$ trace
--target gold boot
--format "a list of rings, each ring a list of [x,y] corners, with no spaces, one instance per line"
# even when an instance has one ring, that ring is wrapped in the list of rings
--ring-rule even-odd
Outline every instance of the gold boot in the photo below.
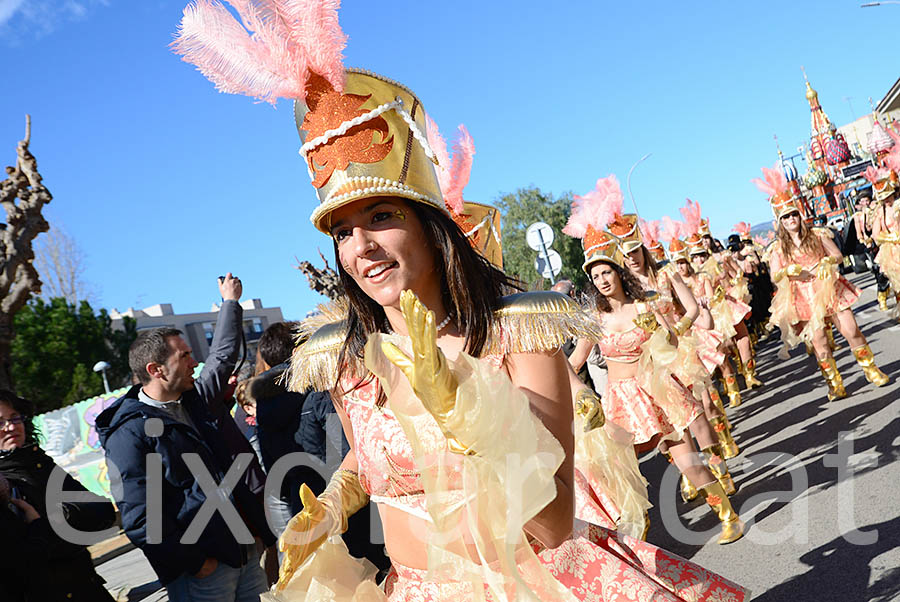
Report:
[[[704,449],[703,452],[705,454],[710,471],[714,474],[728,496],[735,494],[737,490],[724,458],[724,454],[720,445],[714,445]]]
[[[729,431],[733,428],[730,422],[727,417],[724,405],[718,391],[714,385],[709,388],[709,393],[712,400],[714,404],[719,411],[725,424]]]
[[[734,440],[731,434],[731,430],[724,417],[715,417],[710,419],[710,423],[716,433],[722,449],[722,455],[726,460],[734,458],[740,453],[740,449]]]
[[[842,378],[836,366],[836,363],[833,357],[828,357],[819,361],[819,367],[828,385],[829,389],[827,396],[830,401],[846,397],[847,393],[843,384]]]
[[[733,352],[732,358],[736,368],[736,373],[743,373],[744,369],[743,362],[741,357],[739,351],[735,345]]]
[[[877,294],[878,304],[880,309],[885,312],[889,311],[887,303],[889,294],[888,289],[883,291],[878,291]]]
[[[729,407],[737,407],[741,405],[741,397],[736,377],[732,375],[725,378],[725,390],[730,400]]]
[[[833,324],[828,320],[825,325],[825,331],[829,347],[831,350],[833,352],[839,349],[839,345],[835,341],[833,329]]]
[[[694,500],[698,497],[698,492],[697,490],[686,476],[682,473],[680,485],[680,491],[683,502],[688,503]]]
[[[882,372],[875,364],[872,352],[868,344],[866,344],[852,350],[857,362],[863,370],[866,378],[869,382],[878,386],[883,386],[890,381],[889,377]]]
[[[701,492],[704,496],[708,505],[716,512],[717,517],[721,523],[721,534],[717,542],[722,545],[734,542],[743,536],[744,525],[737,513],[734,510],[721,484],[717,480],[701,488]]]
[[[805,345],[806,351],[808,356],[814,356],[814,349],[810,343],[806,342],[805,341]]]
[[[756,370],[755,359],[751,359],[745,364],[744,373],[745,381],[748,387],[752,389],[763,386],[763,384],[756,376]]]

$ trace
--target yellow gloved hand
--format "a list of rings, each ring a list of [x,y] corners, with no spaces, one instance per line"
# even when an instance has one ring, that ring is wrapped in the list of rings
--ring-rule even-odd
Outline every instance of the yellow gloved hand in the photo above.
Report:
[[[305,483],[300,486],[300,496],[303,506],[303,510],[291,518],[278,543],[279,551],[283,553],[283,557],[279,573],[279,580],[276,587],[277,592],[284,589],[297,569],[325,541],[333,527],[331,519],[324,506],[315,496]]]
[[[789,264],[785,269],[785,274],[791,277],[796,277],[800,275],[804,269],[802,265],[796,264]]]
[[[833,268],[837,263],[837,259],[831,256],[824,256],[819,262],[816,275],[817,279],[824,280],[830,276]]]
[[[581,417],[584,421],[583,428],[585,433],[597,428],[602,427],[605,423],[605,416],[601,405],[600,398],[592,389],[585,387],[578,391],[575,398],[574,411],[576,415]]]
[[[435,419],[447,438],[451,451],[461,453],[467,450],[447,428],[447,423],[456,405],[457,382],[442,351],[438,348],[434,313],[422,304],[411,290],[406,290],[401,293],[400,300],[402,314],[405,320],[411,343],[413,358],[408,356],[394,344],[386,341],[382,343],[382,350],[386,357],[403,372],[409,381],[415,394],[427,410]]]

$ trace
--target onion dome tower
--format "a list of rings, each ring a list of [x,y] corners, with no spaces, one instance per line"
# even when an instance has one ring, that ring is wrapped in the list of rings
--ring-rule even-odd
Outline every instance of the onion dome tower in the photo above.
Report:
[[[811,87],[804,70],[804,77],[806,85],[806,98],[810,107],[811,131],[808,158],[809,171],[804,175],[804,182],[811,192],[810,204],[814,215],[828,214],[839,208],[833,199],[833,189],[836,174],[840,174],[839,169],[847,165],[851,157],[849,148],[842,135],[838,133],[819,102],[818,93]]]

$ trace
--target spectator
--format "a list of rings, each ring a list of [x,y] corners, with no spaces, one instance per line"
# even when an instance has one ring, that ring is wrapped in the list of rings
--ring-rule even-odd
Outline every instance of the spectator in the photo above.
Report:
[[[267,588],[266,576],[260,566],[260,542],[272,547],[276,540],[267,526],[261,501],[244,480],[237,481],[227,498],[208,499],[201,482],[205,476],[221,484],[239,453],[255,458],[246,440],[240,435],[222,399],[237,358],[242,324],[242,309],[238,302],[242,291],[241,281],[229,274],[218,283],[222,302],[209,356],[196,383],[192,375],[197,364],[179,330],[158,328],[141,332],[129,350],[129,364],[141,381],[99,416],[95,423],[110,466],[111,487],[122,514],[123,527],[130,540],[144,553],[173,602],[217,600],[256,601]],[[196,534],[187,530],[208,501],[222,510],[212,513]],[[162,463],[158,486],[148,468],[149,454]],[[148,500],[161,500],[161,512],[148,515]],[[187,463],[198,461],[203,465],[192,470]]]
[[[10,546],[4,553],[14,552],[12,564],[4,563],[4,582],[15,574],[15,583],[5,583],[3,587],[20,590],[11,594],[11,600],[18,594],[25,600],[56,601],[112,602],[113,598],[103,586],[104,581],[95,571],[86,546],[66,541],[49,528],[50,513],[62,513],[57,518],[65,521],[72,527],[81,531],[98,531],[109,528],[115,521],[115,509],[108,500],[90,493],[75,479],[66,473],[62,491],[81,492],[92,501],[63,502],[61,506],[48,506],[48,482],[55,471],[62,471],[39,446],[37,433],[33,424],[33,405],[9,391],[0,390],[0,472],[4,477],[3,497],[9,502],[2,505],[4,547]]]

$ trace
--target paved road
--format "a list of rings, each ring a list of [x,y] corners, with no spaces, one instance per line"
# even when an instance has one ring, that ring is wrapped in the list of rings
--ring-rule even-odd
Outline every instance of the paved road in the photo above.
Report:
[[[718,524],[700,501],[689,506],[677,499],[677,476],[657,454],[643,459],[642,470],[651,484],[651,542],[689,558],[750,588],[758,602],[886,602],[900,599],[900,394],[900,380],[878,389],[866,382],[846,343],[840,336],[836,359],[850,397],[830,403],[825,396],[826,386],[814,362],[798,347],[787,361],[777,358],[778,341],[773,337],[759,345],[758,374],[767,386],[745,395],[742,407],[728,410],[742,454],[728,463],[740,489],[732,501],[750,527],[745,538],[726,547],[715,544]],[[900,378],[900,328],[876,307],[873,277],[866,275],[853,279],[865,292],[856,307],[858,320],[884,372]],[[100,566],[98,570],[121,600],[165,600],[150,568],[140,551],[134,550]],[[692,543],[676,536],[679,528],[709,532]],[[839,444],[840,433],[846,433],[843,445]]]
[[[651,483],[651,500],[658,504],[651,512],[650,541],[689,558],[748,587],[758,602],[832,601],[851,602],[900,600],[900,411],[900,327],[879,309],[875,300],[874,279],[868,274],[851,278],[864,292],[855,308],[858,321],[883,371],[895,380],[880,389],[867,383],[842,336],[836,338],[842,347],[834,353],[850,397],[828,402],[825,383],[813,360],[802,347],[793,350],[788,361],[778,359],[779,342],[773,336],[758,348],[758,372],[767,386],[745,395],[742,406],[728,410],[742,454],[728,463],[740,489],[731,500],[750,527],[743,540],[721,547],[711,537],[704,543],[678,541],[662,521],[677,522],[676,514],[690,530],[717,529],[710,512],[698,501],[688,506],[676,497],[676,475],[667,473],[667,463],[656,455],[642,461],[642,471]]]

